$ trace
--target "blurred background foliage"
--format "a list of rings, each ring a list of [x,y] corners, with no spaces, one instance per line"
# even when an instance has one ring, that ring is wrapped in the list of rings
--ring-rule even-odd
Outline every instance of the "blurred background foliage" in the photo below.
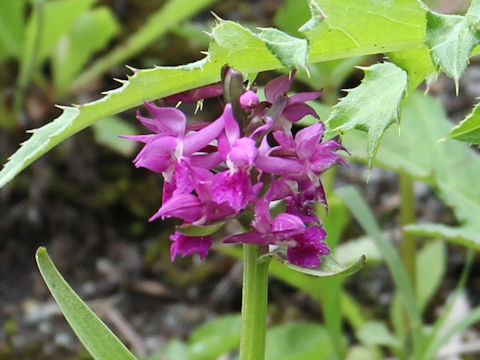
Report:
[[[169,359],[214,359],[238,347],[239,323],[240,295],[241,272],[235,248],[220,248],[203,262],[196,257],[169,261],[171,221],[146,223],[161,203],[160,178],[131,164],[136,145],[117,136],[141,132],[132,110],[118,116],[105,119],[55,148],[0,191],[0,359],[84,359],[88,358],[53,304],[35,268],[33,256],[38,245],[47,246],[58,267],[81,296],[138,355]],[[60,113],[55,104],[83,103],[96,99],[100,92],[119,86],[112,78],[124,78],[129,72],[125,64],[141,69],[158,65],[180,65],[203,58],[214,19],[210,12],[248,26],[275,27],[299,37],[298,28],[310,18],[307,2],[291,0],[232,1],[198,0],[139,1],[117,0],[0,0],[0,159],[3,164],[25,138],[25,130],[42,126]],[[358,184],[382,228],[364,226],[361,219],[352,221],[344,201],[333,193],[332,174],[327,174],[324,180],[330,196],[331,217],[324,217],[330,246],[346,264],[366,253],[368,267],[350,279],[315,279],[272,264],[267,359],[379,359],[389,355],[406,356],[403,311],[385,264],[388,259],[378,249],[385,236],[398,242],[400,229],[397,219],[400,206],[395,173],[374,168],[369,184],[365,186],[368,170],[360,163],[352,163],[352,170],[340,169],[338,182]],[[417,297],[425,323],[433,322],[451,294],[465,286],[456,279],[472,269],[463,267],[464,249],[437,240],[424,243],[418,257]],[[310,65],[310,78],[304,73],[297,74],[296,90],[324,88],[321,103],[313,104],[324,120],[344,88],[356,87],[363,75],[356,67],[373,64],[380,59],[371,55]],[[454,216],[427,185],[418,183],[419,217],[454,225]],[[469,1],[430,0],[426,5],[445,13],[462,13]],[[448,114],[453,116],[468,109],[474,99],[466,94],[456,99],[446,98]],[[207,102],[198,117],[209,119],[217,115],[214,102]],[[441,79],[432,92],[445,97],[453,88]],[[478,279],[473,279],[469,293],[480,295]],[[470,306],[467,296],[456,311],[467,312]],[[263,85],[272,74],[259,74],[258,83]],[[435,112],[439,104],[421,103]]]

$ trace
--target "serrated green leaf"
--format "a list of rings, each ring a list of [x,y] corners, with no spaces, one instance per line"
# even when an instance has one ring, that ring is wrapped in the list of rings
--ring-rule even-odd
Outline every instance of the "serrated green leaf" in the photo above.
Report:
[[[277,29],[271,28],[262,29],[258,36],[261,40],[265,41],[267,47],[278,59],[284,66],[290,69],[306,69],[308,56],[308,44],[307,40],[293,37]]]
[[[315,268],[306,268],[302,267],[292,264],[280,256],[276,253],[271,253],[275,259],[282,263],[286,267],[301,273],[317,277],[349,276],[354,274],[360,270],[365,264],[366,258],[364,255],[361,256],[352,263],[346,266],[341,264],[336,261],[333,255],[329,255],[322,257],[322,262],[319,267]]]
[[[432,11],[427,11],[427,31],[425,40],[425,44],[429,47],[433,63],[441,70],[456,81],[458,85],[458,80],[463,74],[469,62],[470,55],[474,47],[480,43],[480,35],[476,29],[476,25],[471,24],[469,18],[465,16],[438,14]]]
[[[99,360],[135,360],[135,358],[128,350],[115,336],[110,330],[88,307],[76,294],[66,282],[56,268],[49,256],[45,248],[42,247],[37,250],[36,257],[37,263],[42,276],[65,317],[75,333],[94,359]]]
[[[406,228],[413,232],[415,228],[425,234],[438,235],[448,240],[476,248],[479,243],[480,224],[478,222],[478,215],[480,211],[480,187],[471,181],[480,174],[480,157],[464,143],[453,141],[437,141],[450,130],[451,125],[441,105],[431,97],[414,92],[406,100],[403,107],[400,131],[396,129],[389,129],[385,135],[375,161],[376,165],[392,170],[405,172],[432,185],[439,195],[454,211],[462,226],[457,228],[450,228],[440,224],[420,224],[410,225]],[[352,153],[358,159],[367,160],[367,155],[364,150],[366,140],[362,132],[351,132],[346,134],[342,142]]]
[[[24,0],[8,1],[10,0],[0,1],[0,46],[7,57],[12,56],[19,57],[21,54],[24,36],[23,32],[24,24],[24,13],[26,4]]]
[[[326,329],[322,325],[311,323],[294,323],[292,324],[284,325],[273,327],[267,332],[266,341],[266,347],[265,360],[321,360],[330,358],[333,353],[330,338]]]
[[[312,18],[301,29],[310,42],[310,62],[314,59],[327,60],[376,53],[390,52],[420,47],[425,37],[425,10],[419,0],[399,0],[395,1],[373,0],[309,0]]]
[[[282,64],[259,37],[238,24],[227,21],[219,24],[212,32],[213,41],[210,46],[208,56],[198,62],[176,67],[160,67],[135,72],[123,86],[111,92],[101,99],[81,106],[79,113],[75,114],[71,111],[57,119],[54,128],[63,127],[63,132],[59,133],[52,139],[47,131],[43,131],[43,137],[38,136],[30,140],[11,159],[0,172],[0,187],[6,184],[19,172],[36,159],[65,139],[102,118],[113,115],[138,105],[144,100],[151,100],[219,81],[221,67],[226,63],[236,68],[247,76],[251,73],[282,68]],[[342,27],[347,19],[345,15],[346,0],[339,1],[336,5],[329,1],[323,0],[318,3],[329,3],[330,7],[326,11],[331,15],[325,24],[321,25],[322,12],[317,3],[312,1],[312,8],[319,10],[311,14],[317,21],[317,25],[304,27],[305,34],[316,52],[309,52],[309,62],[314,62],[337,59],[343,57],[376,53],[380,51],[396,51],[416,48],[422,45],[424,37],[421,32],[425,25],[424,10],[416,0],[403,0],[385,5],[381,0],[362,0],[355,3],[355,11],[367,16],[370,22],[359,18],[346,28]],[[181,6],[181,2],[175,2],[169,10],[175,13]],[[378,22],[373,19],[381,19],[378,28],[366,30]],[[88,76],[98,73],[98,67],[88,72]],[[337,35],[325,36],[330,30]],[[337,34],[343,34],[343,40],[339,41]],[[97,66],[103,69],[105,62]],[[356,40],[345,41],[353,36]],[[123,53],[114,55],[124,58]],[[32,142],[36,143],[40,147],[33,146]],[[394,29],[391,33],[385,29]],[[390,27],[384,27],[387,22]],[[142,41],[147,39],[142,35]],[[67,122],[62,125],[57,122]]]
[[[241,314],[232,314],[217,318],[203,325],[195,331],[190,337],[188,351],[189,355],[192,360],[205,360],[216,359],[221,355],[237,348],[238,348],[240,342],[241,322]]]
[[[480,104],[477,104],[469,115],[456,126],[452,128],[450,132],[446,137],[446,139],[454,139],[462,141],[473,144],[480,144]]]
[[[214,233],[220,229],[224,225],[224,221],[220,223],[211,225],[201,226],[200,226],[189,224],[182,226],[178,226],[177,225],[176,230],[185,235],[194,236],[205,236],[210,235]]]
[[[52,63],[53,75],[57,92],[60,94],[64,94],[78,73],[90,58],[94,54],[105,47],[108,43],[118,32],[120,27],[114,15],[110,9],[106,7],[99,7],[87,12],[77,18],[69,32],[61,38],[54,49]]]
[[[376,154],[381,138],[386,130],[398,117],[400,103],[407,89],[407,76],[406,72],[394,64],[388,63],[383,63],[364,68],[365,76],[361,84],[357,87],[349,91],[348,95],[340,100],[340,102],[336,105],[326,123],[332,133],[343,132],[349,130],[355,127],[368,132],[367,148],[368,160],[370,166]]]

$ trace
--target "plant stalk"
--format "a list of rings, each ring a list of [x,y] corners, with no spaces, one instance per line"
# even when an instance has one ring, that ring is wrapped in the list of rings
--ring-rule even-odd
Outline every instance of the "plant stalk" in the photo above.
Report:
[[[264,360],[265,356],[266,326],[267,320],[268,284],[268,271],[269,259],[257,261],[263,249],[259,245],[251,244],[243,244],[244,253],[243,257],[244,261],[242,301],[242,324],[240,350],[240,360]]]
[[[400,222],[402,226],[404,226],[415,222],[415,198],[412,178],[408,175],[400,173],[399,178],[399,182],[401,198],[400,217]],[[417,252],[415,236],[409,234],[403,231],[403,240],[401,246],[401,253],[405,267],[414,291],[416,290],[416,270]]]

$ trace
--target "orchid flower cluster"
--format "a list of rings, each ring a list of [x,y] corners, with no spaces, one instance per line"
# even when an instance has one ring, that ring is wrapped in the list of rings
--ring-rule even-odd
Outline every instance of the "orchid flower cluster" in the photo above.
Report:
[[[176,217],[183,220],[185,225],[204,226],[237,218],[247,211],[252,211],[251,231],[227,237],[225,243],[251,243],[261,245],[276,245],[286,247],[288,262],[303,267],[317,267],[321,262],[321,257],[331,252],[325,241],[326,233],[312,206],[319,200],[327,205],[324,191],[319,176],[328,169],[340,163],[349,164],[336,150],[344,150],[341,144],[333,139],[322,142],[324,126],[320,121],[293,134],[291,126],[309,114],[319,119],[317,112],[305,102],[321,96],[321,91],[299,93],[291,96],[286,95],[296,73],[286,74],[271,81],[264,87],[266,101],[260,101],[255,91],[246,89],[241,73],[229,67],[224,67],[222,74],[222,83],[214,84],[170,96],[163,100],[194,103],[210,97],[218,97],[223,107],[223,114],[211,123],[199,122],[188,124],[185,114],[176,107],[160,107],[150,102],[144,102],[153,119],[137,114],[137,118],[153,134],[125,137],[146,144],[134,160],[135,167],[143,167],[164,176],[162,207],[149,219]],[[172,235],[171,256],[172,262],[179,253],[186,256],[196,252],[204,259],[212,244],[212,236],[191,236],[177,231]],[[273,217],[270,211],[272,202],[284,200],[285,211]]]

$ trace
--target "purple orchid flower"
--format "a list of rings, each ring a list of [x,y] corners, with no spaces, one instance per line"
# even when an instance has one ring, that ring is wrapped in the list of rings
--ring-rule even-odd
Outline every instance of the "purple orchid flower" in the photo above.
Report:
[[[173,242],[171,245],[170,253],[171,255],[171,259],[173,262],[178,254],[183,254],[182,257],[185,257],[194,253],[198,253],[203,260],[205,258],[213,242],[211,236],[190,236],[182,234],[177,231],[169,237]]]
[[[125,137],[145,144],[134,160],[135,165],[162,174],[164,180],[162,205],[150,219],[175,217],[183,220],[184,224],[201,225],[237,218],[243,211],[253,211],[252,231],[228,237],[225,242],[252,243],[262,245],[279,245],[287,248],[287,258],[291,263],[305,267],[316,267],[322,262],[321,257],[330,252],[325,240],[326,234],[314,210],[314,205],[318,200],[327,205],[325,195],[319,175],[331,167],[341,163],[348,164],[336,151],[345,149],[334,139],[322,142],[324,130],[323,123],[318,123],[301,130],[293,137],[291,130],[291,125],[309,114],[318,119],[316,111],[304,102],[318,98],[320,91],[287,96],[295,74],[285,75],[269,82],[265,88],[266,101],[260,102],[256,93],[251,90],[245,90],[241,74],[228,68],[222,77],[225,84],[213,84],[166,97],[167,101],[195,102],[210,97],[215,97],[223,94],[225,85],[227,102],[220,117],[212,122],[197,122],[187,126],[186,116],[179,110],[172,107],[159,107],[149,102],[144,103],[153,118],[145,117],[137,112],[137,117],[152,134]],[[188,236],[177,232],[172,235],[171,256],[173,261],[178,254],[186,256],[196,252],[204,259],[212,243],[211,236]],[[282,200],[286,206],[285,211],[273,217],[270,212],[272,201]],[[277,144],[273,147],[269,145],[270,132]]]

